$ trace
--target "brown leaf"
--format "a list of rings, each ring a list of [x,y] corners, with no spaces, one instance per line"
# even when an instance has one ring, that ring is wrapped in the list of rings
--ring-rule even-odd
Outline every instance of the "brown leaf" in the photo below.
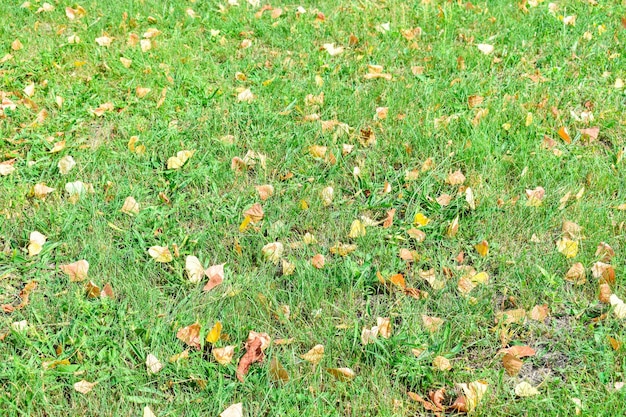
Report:
[[[609,284],[605,283],[601,283],[599,286],[599,301],[605,304],[609,304],[610,302],[610,297],[612,294],[611,288],[610,288]]]
[[[468,104],[469,108],[473,108],[483,103],[484,99],[484,97],[477,95],[473,95],[468,97]]]
[[[262,344],[262,339],[258,337],[251,341],[252,342],[247,342],[245,346],[246,353],[242,356],[239,362],[236,373],[237,378],[240,382],[244,382],[244,378],[247,374],[251,365],[256,362],[262,362],[265,356],[261,348]]]
[[[424,315],[421,316],[424,327],[430,332],[433,333],[437,331],[441,326],[443,324],[444,320],[440,318]]]
[[[590,142],[597,140],[597,139],[599,135],[600,128],[596,126],[597,127],[586,128],[584,129],[580,129],[580,132],[583,138],[587,138]]]
[[[437,203],[441,206],[444,207],[449,205],[453,197],[446,193],[442,194],[438,197],[436,199]]]
[[[413,400],[420,403],[426,410],[430,411],[439,412],[444,411],[442,408],[422,398],[422,397],[417,394],[413,392],[408,392],[408,396]]]
[[[200,340],[200,331],[201,327],[199,323],[194,323],[194,324],[179,329],[176,335],[177,338],[182,341],[189,346],[193,347],[199,350],[201,349]]]
[[[396,212],[396,211],[395,207],[387,212],[387,216],[384,222],[383,223],[383,228],[388,228],[392,226],[394,217]]]
[[[610,262],[611,260],[615,255],[615,253],[611,246],[605,242],[600,242],[597,247],[595,254],[596,257],[599,257],[602,262]]]
[[[615,282],[615,272],[613,267],[609,264],[601,262],[595,262],[591,268],[593,277],[599,279],[600,283],[607,283],[612,286]]]
[[[89,267],[88,261],[84,260],[80,260],[70,264],[62,265],[59,267],[63,272],[69,276],[71,282],[79,282],[84,280],[87,278]]]
[[[355,373],[352,369],[348,368],[327,368],[327,372],[334,376],[336,378],[343,381],[349,381],[355,378],[356,374]]]
[[[208,283],[203,287],[203,291],[209,291],[222,283],[224,279],[224,264],[220,264],[214,265],[208,268],[205,272],[209,279]]]
[[[545,305],[538,305],[534,306],[530,313],[530,317],[531,319],[536,321],[543,322],[545,319],[549,314],[549,308],[547,304],[543,304]]]
[[[258,193],[260,198],[264,201],[266,200],[274,194],[274,188],[271,184],[268,184],[264,185],[260,185],[255,187]]]
[[[244,211],[243,215],[249,217],[252,223],[256,223],[262,220],[264,215],[264,212],[262,207],[259,203],[255,203],[255,204],[245,211]]]
[[[86,293],[88,298],[98,298],[101,296],[101,292],[100,287],[96,285],[93,281],[89,281],[86,285],[85,287]]]
[[[289,376],[286,370],[278,360],[278,358],[274,356],[270,362],[270,369],[269,367],[270,378],[274,381],[279,381],[285,383],[289,381]]]
[[[452,365],[449,359],[448,359],[443,356],[436,356],[433,360],[432,364],[434,368],[435,368],[441,371],[447,371],[451,369],[452,369]]]
[[[444,406],[442,402],[445,400],[445,389],[443,388],[438,390],[429,392],[429,397],[434,405],[442,410],[445,410],[446,406]]]
[[[586,274],[585,269],[582,263],[578,262],[574,264],[568,271],[565,276],[565,280],[572,282],[577,285],[583,285],[586,281]]]
[[[102,289],[101,294],[101,298],[104,298],[115,299],[115,297],[114,292],[110,283],[106,283]]]
[[[460,185],[464,183],[466,179],[461,170],[458,170],[454,172],[449,174],[445,182],[451,185]]]
[[[325,263],[325,257],[323,256],[324,255],[318,254],[311,258],[311,265],[317,269],[321,269],[324,267]]]
[[[535,349],[534,349],[529,346],[522,346],[516,345],[507,348],[500,349],[498,353],[503,353],[512,355],[519,358],[526,357],[534,356],[536,353]]]
[[[414,228],[410,228],[407,232],[407,234],[418,242],[422,242],[424,241],[426,237],[426,233],[421,230]]]
[[[227,346],[223,348],[213,348],[212,353],[217,362],[223,365],[228,365],[232,360],[234,354],[234,350],[235,346]]]

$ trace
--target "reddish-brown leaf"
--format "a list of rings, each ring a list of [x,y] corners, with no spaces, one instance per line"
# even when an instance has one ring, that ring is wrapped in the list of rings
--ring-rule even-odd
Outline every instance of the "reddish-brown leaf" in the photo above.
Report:
[[[262,344],[262,339],[258,337],[247,343],[246,342],[245,348],[246,352],[241,358],[238,365],[236,373],[237,378],[240,382],[244,382],[244,379],[248,372],[251,365],[256,362],[262,362],[264,358],[264,354],[261,348]]]
[[[392,209],[387,212],[387,216],[383,224],[383,228],[388,228],[392,226],[394,217],[396,212],[396,208]]]

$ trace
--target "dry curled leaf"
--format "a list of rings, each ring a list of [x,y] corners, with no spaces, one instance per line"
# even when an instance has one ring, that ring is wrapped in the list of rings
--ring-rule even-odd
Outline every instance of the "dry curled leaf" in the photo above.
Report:
[[[460,185],[464,183],[466,179],[461,170],[457,170],[456,172],[450,173],[446,179],[446,183],[450,184],[451,185]]]
[[[321,269],[324,267],[325,263],[325,258],[323,255],[319,254],[316,254],[311,260],[311,265],[317,269]]]
[[[567,272],[565,276],[565,280],[572,282],[576,285],[582,285],[586,283],[586,274],[585,269],[582,263],[578,262],[573,264]]]
[[[187,161],[190,158],[195,154],[195,150],[183,150],[177,152],[176,156],[173,156],[167,159],[167,169],[171,169],[175,170],[181,168]]]
[[[274,242],[265,245],[261,251],[265,259],[274,263],[277,264],[282,256],[284,249],[284,245],[280,242]]]
[[[75,390],[80,393],[85,394],[89,393],[95,386],[98,383],[92,383],[85,380],[80,380],[82,381],[76,382],[73,386],[74,390]]]
[[[233,404],[227,408],[221,413],[219,417],[243,417],[243,404],[241,403],[235,403],[237,404]]]
[[[448,371],[452,369],[452,365],[450,361],[451,360],[449,360],[443,356],[436,356],[433,360],[432,364],[434,368],[435,368],[441,371]]]
[[[257,337],[251,341],[246,342],[245,347],[246,352],[241,358],[238,365],[236,373],[237,378],[240,382],[244,382],[245,374],[246,376],[248,372],[250,367],[253,363],[262,362],[265,356],[261,348],[263,343],[261,338]]]
[[[189,346],[200,350],[201,347],[200,342],[200,331],[201,327],[199,323],[194,323],[194,324],[181,328],[177,332],[176,337],[183,342]]]
[[[146,360],[146,364],[147,370],[149,374],[155,374],[159,372],[163,367],[163,364],[159,361],[157,357],[151,353],[149,355],[148,353]]]
[[[441,326],[444,322],[444,320],[440,318],[435,317],[431,316],[423,315],[421,316],[424,327],[430,332],[433,333],[437,331]]]
[[[274,187],[269,184],[265,184],[267,185],[263,185],[257,186],[255,187],[258,193],[261,200],[265,201],[274,194]]]
[[[522,382],[515,386],[514,390],[516,395],[520,397],[527,397],[539,395],[539,391],[534,387],[524,380],[523,382]]]
[[[253,204],[251,207],[244,211],[244,217],[248,217],[249,218],[251,223],[256,223],[260,222],[263,218],[264,216],[264,212],[262,206],[258,203]]]
[[[516,356],[509,353],[506,353],[502,359],[503,365],[506,371],[509,376],[513,376],[518,375],[524,363]]]
[[[210,266],[205,272],[205,274],[209,279],[208,283],[203,287],[203,291],[209,291],[216,287],[222,283],[224,279],[224,269],[225,263],[221,263],[223,264],[218,264]]]
[[[336,378],[343,381],[349,381],[355,378],[356,374],[352,369],[343,367],[345,368],[327,368],[327,372],[334,376]]]
[[[138,202],[131,196],[130,196],[126,198],[120,211],[125,214],[134,215],[138,214],[140,210],[140,206]]]
[[[235,346],[227,346],[222,348],[213,348],[212,353],[217,362],[223,365],[227,365],[231,363],[234,353]]]

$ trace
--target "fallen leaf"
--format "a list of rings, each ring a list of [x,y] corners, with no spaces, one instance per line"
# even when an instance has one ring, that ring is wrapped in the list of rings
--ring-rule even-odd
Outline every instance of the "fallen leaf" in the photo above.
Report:
[[[392,209],[387,212],[387,216],[384,222],[383,223],[383,228],[388,228],[392,226],[394,217],[396,212],[396,208]]]
[[[450,173],[446,179],[446,183],[450,184],[451,185],[460,185],[464,183],[466,179],[461,170],[457,170],[456,172]]]
[[[47,237],[39,232],[35,231],[30,233],[28,251],[29,256],[34,256],[40,253],[44,244],[46,243]]]
[[[494,46],[489,44],[477,44],[477,47],[479,51],[486,55],[487,55],[491,54],[494,50]]]
[[[335,47],[334,43],[325,43],[327,44],[323,44],[323,49],[327,51],[327,53],[331,56],[335,56],[340,54],[344,51],[343,47],[339,46]]]
[[[415,213],[413,224],[419,227],[427,225],[430,221],[430,219],[425,216],[425,215],[421,213],[417,213],[416,215]]]
[[[274,381],[279,381],[285,383],[289,381],[289,376],[286,370],[278,360],[278,359],[275,355],[270,362],[269,372],[270,378]]]
[[[258,203],[256,203],[243,212],[244,216],[250,218],[251,223],[256,223],[260,222],[263,218],[264,216],[264,212],[262,206]]]
[[[45,199],[47,195],[55,191],[55,189],[53,188],[48,187],[44,184],[40,183],[41,184],[36,184],[33,188],[33,194],[36,198],[41,199]]]
[[[243,407],[242,403],[237,403],[230,406],[226,409],[220,414],[220,417],[243,417]]]
[[[146,361],[146,365],[148,373],[149,374],[155,374],[159,372],[163,367],[163,364],[159,361],[157,357],[151,353],[147,355]]]
[[[107,283],[102,289],[101,294],[101,298],[105,298],[114,299],[115,297],[112,286],[111,287],[110,283]]]
[[[199,323],[194,323],[194,324],[181,328],[177,332],[176,337],[183,342],[188,345],[199,350],[201,349],[200,340],[200,331],[201,327]]]
[[[237,101],[240,102],[246,102],[251,103],[256,98],[249,88],[238,93],[237,97]]]
[[[220,338],[222,329],[222,325],[220,321],[217,321],[210,331],[209,332],[206,337],[206,342],[210,343],[211,344],[215,344]]]
[[[87,381],[83,379],[82,381],[76,382],[73,386],[73,387],[76,391],[80,393],[85,394],[89,393],[95,386],[98,383],[92,383]]]
[[[448,194],[444,193],[445,194],[442,194],[438,197],[436,199],[437,202],[440,206],[445,207],[449,205],[453,197]]]
[[[446,231],[446,236],[450,238],[452,238],[458,233],[459,225],[459,216],[457,215],[454,220],[450,223]]]
[[[323,255],[319,254],[316,254],[311,260],[311,265],[317,269],[321,269],[324,267],[325,263],[325,259]]]
[[[345,368],[327,368],[327,372],[334,376],[336,378],[343,381],[349,381],[355,378],[356,374],[355,373],[352,369],[343,367]]]
[[[245,347],[246,352],[241,358],[238,365],[236,373],[237,378],[240,382],[244,382],[244,377],[248,372],[251,365],[256,362],[262,362],[265,356],[261,348],[262,344],[262,339],[257,337],[251,341],[246,342]]]
[[[204,268],[196,256],[186,256],[185,268],[190,282],[195,284],[200,282],[204,276],[205,272]]]
[[[151,91],[151,88],[146,88],[137,86],[135,92],[137,97],[141,99],[148,95]]]
[[[283,259],[282,262],[282,270],[283,276],[288,276],[293,274],[296,268],[295,264],[291,263],[285,259]],[[331,247],[331,251],[332,253],[332,249]]]
[[[565,276],[565,280],[572,282],[576,285],[582,285],[586,283],[586,274],[585,269],[582,263],[578,262],[573,264],[567,272]]]
[[[172,255],[168,247],[157,246],[153,246],[148,249],[149,254],[156,262],[163,263],[170,263],[173,259]]]
[[[470,209],[475,210],[476,208],[475,200],[473,192],[471,188],[469,187],[465,190],[465,194],[466,200],[470,208]]]
[[[417,394],[413,392],[408,392],[408,396],[414,401],[419,402],[426,410],[431,411],[438,413],[444,411],[441,407],[436,405],[431,402],[424,399],[420,396]]]
[[[71,282],[79,282],[85,280],[87,277],[89,268],[89,264],[87,260],[80,260],[73,263],[59,266],[63,272],[69,276]]]
[[[361,221],[357,219],[352,222],[348,236],[349,237],[353,239],[361,237],[363,237],[366,235],[366,231],[365,226]]]
[[[433,360],[432,364],[434,368],[435,368],[441,371],[448,371],[452,369],[452,365],[450,361],[446,358],[443,356],[436,356]]]
[[[301,358],[315,365],[319,364],[322,359],[324,355],[324,346],[320,344],[319,344],[311,348],[307,353],[300,355]]]
[[[15,39],[11,44],[11,49],[15,51],[19,51],[19,50],[23,49],[23,45],[19,39]]]
[[[545,197],[545,188],[539,186],[534,189],[530,190],[531,189],[526,189],[527,201],[527,206],[533,207],[537,207],[541,206]]]
[[[489,246],[488,241],[484,240],[474,246],[476,250],[482,257],[486,257],[488,255],[489,251]]]
[[[126,68],[130,68],[130,67],[132,64],[132,60],[124,57],[121,57],[119,58],[122,65]]]
[[[443,319],[431,316],[423,315],[421,316],[424,327],[430,332],[433,333],[437,331],[440,328],[444,321]]]
[[[562,227],[562,231],[564,236],[569,238],[572,239],[577,240],[581,238],[581,234],[582,228],[577,224],[573,222],[567,220],[563,222]]]
[[[321,198],[323,206],[327,207],[328,206],[332,204],[333,199],[334,195],[334,191],[333,187],[329,186],[324,188],[321,192]]]
[[[266,260],[270,261],[277,264],[282,256],[284,248],[281,242],[274,242],[265,245],[262,249],[262,253]]]
[[[384,338],[387,339],[391,337],[391,325],[390,318],[386,318],[378,317],[377,319],[377,323],[378,331],[379,335]]]
[[[543,304],[545,305],[535,305],[531,311],[530,316],[531,319],[537,321],[542,322],[546,319],[549,314],[549,308],[547,304]]]
[[[524,309],[510,309],[512,310],[507,310],[496,313],[496,322],[498,323],[502,321],[506,324],[519,323],[525,323],[527,314]]]
[[[0,175],[3,176],[7,176],[14,172],[15,171],[14,162],[15,164],[15,159],[11,159],[11,160],[1,162],[0,165]],[[2,109],[0,106],[0,110]]]
[[[596,126],[597,127],[595,127],[580,129],[580,134],[581,132],[582,137],[588,139],[590,143],[591,142],[597,140],[597,139],[599,135],[600,128]]]
[[[524,363],[516,356],[509,353],[506,353],[502,359],[503,365],[506,371],[509,376],[513,376],[518,375]]]
[[[422,242],[424,241],[426,237],[426,233],[421,230],[414,228],[412,228],[407,231],[407,234],[418,242]]]
[[[373,326],[372,328],[368,328],[364,327],[362,330],[361,335],[361,340],[363,345],[365,346],[369,344],[374,344],[377,339],[379,331],[379,330],[378,326]]]
[[[498,353],[503,353],[512,355],[519,358],[534,356],[536,353],[535,349],[534,349],[529,346],[525,346],[516,345],[506,348],[500,349]]]
[[[213,348],[212,353],[217,362],[223,365],[227,365],[231,363],[234,354],[234,350],[235,346],[227,346],[223,348]]]
[[[93,281],[89,281],[86,285],[85,287],[85,291],[88,298],[100,298],[101,294],[101,290],[99,286],[94,283]]]
[[[534,387],[527,382],[525,380],[514,387],[515,394],[519,397],[529,397],[539,395],[539,391]]]
[[[599,286],[599,301],[605,304],[609,304],[610,302],[610,298],[612,294],[611,288],[610,288],[609,284],[605,283],[601,283]]]
[[[140,206],[138,202],[131,196],[130,196],[125,199],[125,200],[121,209],[119,210],[123,213],[130,215],[134,215],[138,214],[140,210]]]
[[[261,200],[265,201],[274,194],[274,188],[272,185],[266,184],[268,185],[263,185],[257,186],[255,187],[258,193]]]
[[[61,174],[65,175],[69,173],[76,164],[72,156],[67,155],[62,158],[58,162],[57,166]]]
[[[563,239],[558,240],[556,244],[557,246],[557,250],[561,253],[567,258],[572,258],[576,256],[578,252],[578,241],[572,240],[566,237],[561,238]]]
[[[143,417],[156,417],[155,413],[154,413],[150,407],[146,405],[143,410]]]
[[[103,35],[103,36],[96,38],[95,37],[95,42],[100,46],[105,47],[109,47],[111,44],[113,40],[113,38],[108,37],[110,36]]]
[[[178,169],[182,167],[188,159],[192,157],[196,150],[183,150],[177,152],[176,156],[173,156],[167,159],[167,169]]]
[[[621,319],[625,319],[626,317],[626,304],[618,297],[614,294],[612,294],[609,298],[610,305],[614,307],[614,308],[613,312],[617,318]]]
[[[209,279],[208,283],[203,287],[203,291],[209,291],[216,287],[222,283],[225,275],[224,270],[225,263],[221,263],[223,264],[218,264],[210,266],[205,272],[205,274]]]
[[[596,249],[595,256],[599,258],[603,262],[610,262],[611,260],[615,255],[615,253],[613,249],[610,245],[605,242],[600,242],[597,247]]]
[[[477,407],[485,394],[488,387],[488,383],[486,381],[479,380],[466,384],[459,384],[459,386],[463,391],[465,398],[465,403],[466,409],[468,413],[472,413]]]
[[[565,127],[561,127],[558,131],[558,135],[565,143],[570,144],[571,142],[571,137],[569,134],[569,133]]]

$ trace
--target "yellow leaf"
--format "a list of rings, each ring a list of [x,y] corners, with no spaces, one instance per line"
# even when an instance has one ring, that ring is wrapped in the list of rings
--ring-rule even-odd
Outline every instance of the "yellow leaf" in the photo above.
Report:
[[[459,387],[462,389],[465,396],[467,412],[472,413],[476,409],[483,397],[486,392],[488,385],[486,381],[479,380],[466,384],[459,384]]]
[[[351,238],[357,238],[362,237],[366,235],[366,231],[365,226],[361,221],[357,219],[352,222],[349,234],[348,236]]]
[[[220,339],[222,329],[222,325],[220,321],[217,321],[206,337],[206,341],[209,343],[214,344]]]
[[[303,359],[316,365],[317,364],[321,361],[324,355],[324,346],[320,344],[319,344],[317,345],[316,345],[306,353],[300,356]]]
[[[488,241],[484,240],[479,243],[475,245],[475,248],[478,253],[483,257],[487,256],[489,252],[489,246]]]
[[[46,236],[36,231],[30,233],[28,250],[29,256],[33,256],[39,254],[41,251],[43,246],[47,240]]]
[[[196,150],[183,150],[178,152],[177,152],[176,156],[170,157],[167,161],[167,169],[178,169],[182,167],[188,159],[192,157]]]
[[[578,251],[578,241],[572,240],[566,237],[564,237],[557,241],[557,250],[561,253],[567,258],[573,258],[577,255]]]
[[[421,213],[417,213],[414,217],[414,224],[419,227],[419,226],[423,226],[427,225],[430,221],[425,215]]]
[[[520,397],[529,397],[539,395],[539,391],[534,387],[527,382],[523,381],[515,386],[514,390],[516,395]]]
[[[163,263],[167,263],[172,262],[173,258],[168,247],[154,246],[148,249],[149,255],[157,262]]]
[[[327,146],[313,145],[309,147],[309,153],[315,158],[321,159],[324,158],[327,152]]]
[[[245,216],[243,221],[242,222],[239,227],[239,231],[242,232],[244,232],[248,227],[252,220],[250,216]]]

